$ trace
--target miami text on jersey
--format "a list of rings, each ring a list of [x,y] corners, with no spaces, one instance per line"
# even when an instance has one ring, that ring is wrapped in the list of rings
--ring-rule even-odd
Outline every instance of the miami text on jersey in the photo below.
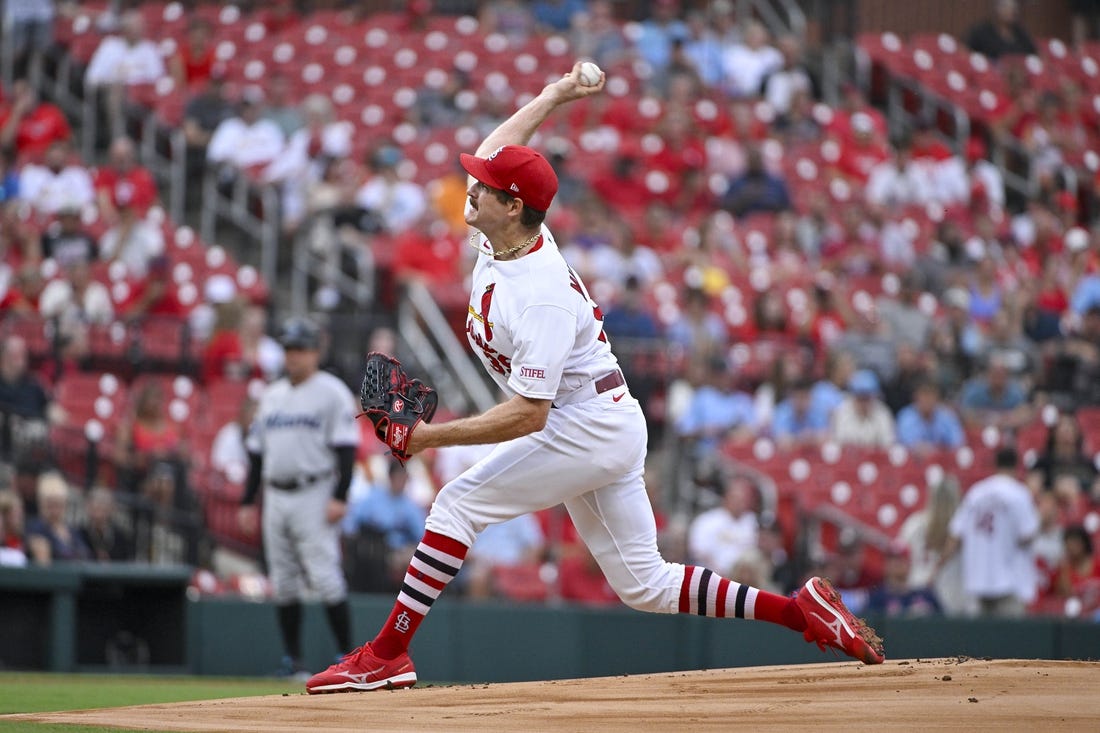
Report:
[[[264,417],[264,426],[266,430],[304,427],[314,429],[321,429],[322,425],[322,420],[316,413],[290,413],[274,412]]]

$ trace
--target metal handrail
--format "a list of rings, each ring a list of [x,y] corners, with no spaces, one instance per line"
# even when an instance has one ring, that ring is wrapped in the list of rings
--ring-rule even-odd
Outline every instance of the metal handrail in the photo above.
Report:
[[[223,166],[210,165],[203,181],[203,202],[200,223],[200,235],[207,244],[215,241],[217,225],[223,220],[230,222],[259,245],[260,253],[259,271],[266,282],[272,286],[276,283],[280,214],[278,190],[272,185],[254,184],[242,171],[234,171],[234,176],[228,194],[224,193],[218,182]],[[263,214],[259,216],[252,213],[253,196],[259,200]]]
[[[11,89],[14,77],[14,47],[12,35],[12,26],[10,14],[5,10],[0,17],[0,54],[0,77],[5,89]]]
[[[178,224],[183,221],[185,201],[186,171],[186,141],[182,129],[172,129],[163,127],[155,114],[149,112],[143,122],[140,144],[141,158],[144,164],[149,167],[158,180],[166,180],[168,184],[165,202],[170,221]],[[166,141],[168,146],[168,155],[162,155],[157,144],[162,140]]]
[[[738,16],[743,20],[750,18],[755,13],[774,35],[789,32],[800,38],[804,38],[806,33],[806,17],[802,10],[794,0],[738,0]],[[787,18],[781,17],[780,8]]]
[[[916,116],[905,109],[902,99],[902,93],[907,91],[919,96],[921,103],[921,114],[926,115],[932,112],[943,112],[952,116],[955,128],[955,134],[952,140],[956,153],[962,153],[971,131],[971,121],[967,111],[949,99],[923,86],[915,79],[890,74],[887,89],[887,115],[891,129],[896,130],[902,124],[911,122]],[[1037,194],[1039,186],[1032,153],[1017,139],[1000,139],[991,146],[990,159],[999,169],[1007,189],[1023,197],[1031,197]],[[1058,172],[1067,191],[1076,196],[1078,189],[1078,175],[1073,166],[1063,163]],[[1017,156],[1026,170],[1022,174],[1008,164],[1007,153]],[[858,68],[862,53],[857,46],[854,51]],[[866,59],[862,59],[863,63],[870,64]]]
[[[290,277],[290,302],[292,312],[301,313],[309,309],[309,280],[311,276],[327,287],[334,288],[341,296],[350,300],[360,310],[370,307],[374,297],[374,257],[369,247],[356,248],[355,255],[358,268],[357,277],[349,276],[333,263],[338,251],[344,247],[337,234],[331,211],[318,211],[308,217],[299,227],[293,246]],[[331,239],[322,245],[323,252],[318,252],[315,247],[315,237]]]

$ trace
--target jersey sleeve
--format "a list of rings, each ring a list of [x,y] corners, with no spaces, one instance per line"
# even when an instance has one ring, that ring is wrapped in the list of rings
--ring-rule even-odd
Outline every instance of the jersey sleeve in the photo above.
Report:
[[[356,401],[354,396],[348,388],[341,383],[335,385],[328,428],[328,444],[333,447],[342,446],[349,446],[358,447],[360,443],[361,433],[356,420]]]
[[[1040,526],[1040,521],[1038,512],[1035,508],[1033,501],[1026,487],[1022,487],[1016,494],[1016,499],[1013,503],[1017,533],[1017,540],[1026,541],[1035,537],[1038,533]]]
[[[535,399],[551,399],[556,396],[566,360],[573,346],[576,330],[576,315],[564,308],[553,305],[536,305],[526,308],[519,320],[522,330],[512,335],[515,349],[508,381],[508,386],[521,395]]]

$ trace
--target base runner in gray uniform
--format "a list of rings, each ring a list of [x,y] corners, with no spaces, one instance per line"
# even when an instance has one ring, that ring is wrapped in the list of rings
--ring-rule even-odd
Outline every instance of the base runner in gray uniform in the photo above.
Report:
[[[317,325],[304,318],[290,318],[284,325],[279,338],[286,351],[286,375],[268,386],[263,393],[246,442],[251,464],[239,517],[243,531],[254,533],[257,526],[256,502],[262,486],[262,537],[286,656],[283,663],[287,675],[305,672],[301,662],[301,596],[307,586],[325,603],[328,621],[341,653],[350,649],[350,623],[346,581],[342,569],[339,539],[340,521],[346,512],[346,498],[360,436],[355,417],[359,403],[347,386],[334,375],[319,370],[321,333]]]

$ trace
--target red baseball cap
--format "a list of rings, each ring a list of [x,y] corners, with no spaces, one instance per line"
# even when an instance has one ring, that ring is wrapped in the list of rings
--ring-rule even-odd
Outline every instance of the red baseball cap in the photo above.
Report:
[[[541,154],[526,146],[504,145],[485,158],[467,154],[460,154],[462,167],[477,180],[491,187],[508,192],[523,201],[526,206],[538,211],[547,211],[558,189],[558,180],[552,166]]]

